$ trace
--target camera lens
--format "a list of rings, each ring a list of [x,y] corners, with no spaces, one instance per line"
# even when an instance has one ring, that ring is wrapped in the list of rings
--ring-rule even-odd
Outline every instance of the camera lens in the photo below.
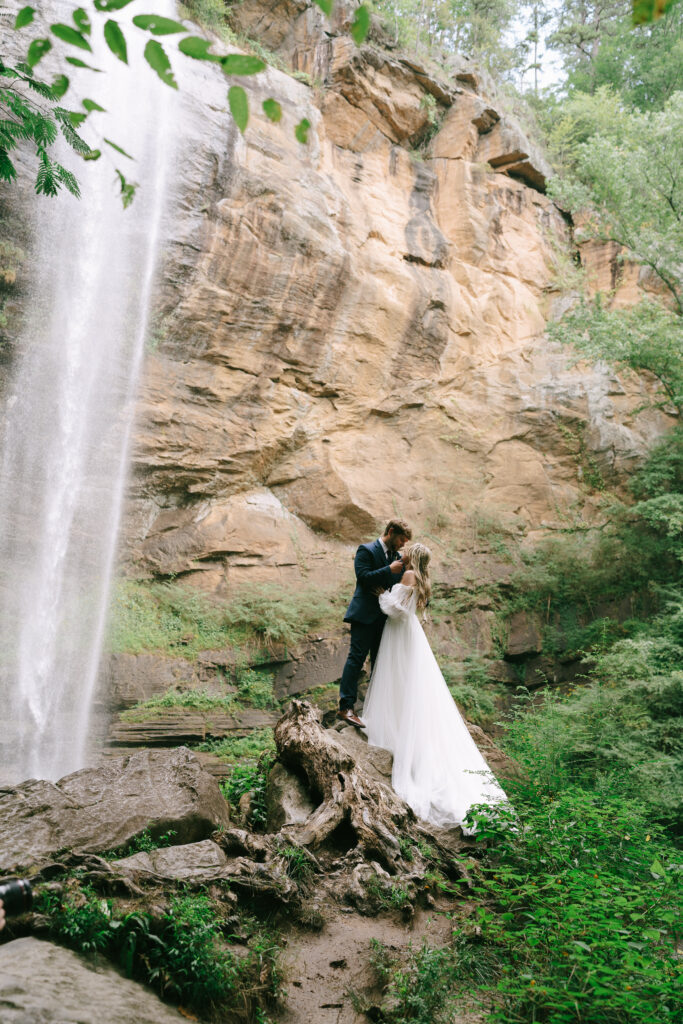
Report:
[[[0,884],[0,896],[6,916],[16,916],[26,913],[31,909],[33,898],[32,887],[26,879],[10,879]]]

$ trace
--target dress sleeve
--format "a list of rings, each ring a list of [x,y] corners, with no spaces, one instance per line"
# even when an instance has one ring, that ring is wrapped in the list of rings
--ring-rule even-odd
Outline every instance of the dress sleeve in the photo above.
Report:
[[[392,591],[386,591],[379,595],[379,602],[382,612],[391,618],[395,618],[408,617],[412,610],[413,587],[404,586],[400,584],[394,587]]]

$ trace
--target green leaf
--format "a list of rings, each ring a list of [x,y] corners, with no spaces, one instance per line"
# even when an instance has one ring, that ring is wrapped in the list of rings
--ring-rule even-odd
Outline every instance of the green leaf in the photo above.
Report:
[[[127,181],[124,175],[116,168],[116,173],[119,179],[121,192],[121,196],[124,209],[128,208],[133,201],[137,187],[137,183]]]
[[[5,149],[0,148],[0,180],[11,181],[16,180],[17,172]]]
[[[117,22],[111,19],[105,23],[104,30],[104,38],[109,48],[122,62],[127,63],[127,46],[125,38]]]
[[[70,122],[73,127],[77,127],[85,121],[88,115],[79,112],[69,111],[68,114],[68,118]]]
[[[659,860],[656,857],[650,867],[650,871],[651,875],[655,878],[661,878],[666,876],[666,872],[663,866]]]
[[[86,98],[82,102],[83,107],[89,112],[95,111],[106,112],[104,108],[94,101],[90,99]]]
[[[40,38],[32,41],[28,49],[26,61],[32,70],[44,56],[52,49],[52,45],[48,38]]]
[[[56,37],[70,45],[73,45],[86,50],[91,51],[91,46],[82,34],[70,26],[62,23],[56,23],[51,26],[51,31]]]
[[[294,131],[296,139],[303,145],[307,144],[308,140],[308,133],[311,127],[310,122],[304,117],[295,127]]]
[[[53,80],[51,88],[54,98],[59,99],[65,95],[69,87],[69,80],[67,76],[63,75],[59,75]]]
[[[272,122],[277,123],[282,119],[282,109],[279,103],[275,100],[271,98],[267,98],[262,105],[263,109],[266,115]]]
[[[37,10],[29,6],[25,6],[17,14],[14,25],[14,29],[17,30],[22,28],[32,23]]]
[[[634,25],[646,24],[659,19],[672,7],[676,0],[633,0],[633,8],[632,19]]]
[[[70,64],[75,67],[86,69],[96,72],[101,73],[101,69],[95,68],[78,58],[70,56],[68,56],[64,59]]]
[[[228,75],[249,75],[258,73],[264,70],[266,66],[265,62],[259,58],[247,55],[233,54],[220,58],[220,60],[223,70]]]
[[[94,161],[98,160],[101,156],[101,150],[97,149],[94,149],[83,155],[83,159],[87,161]]]
[[[314,0],[317,6],[329,17],[332,11],[333,7],[333,0]]]
[[[154,40],[149,40],[144,51],[144,56],[147,62],[157,74],[163,82],[173,88],[177,88],[177,84],[173,75],[170,63],[166,54],[160,43]]]
[[[189,36],[178,42],[178,49],[184,54],[194,59],[201,60],[206,60],[220,63],[224,59],[217,55],[207,52],[214,43],[201,37]]]
[[[360,46],[366,39],[370,26],[370,17],[369,10],[362,4],[356,11],[354,19],[350,28],[350,33],[355,43]]]
[[[59,181],[66,187],[69,192],[77,198],[80,198],[80,189],[76,178],[71,171],[59,164],[55,164],[56,175]]]
[[[243,134],[248,124],[249,115],[247,94],[241,86],[232,86],[228,92],[229,107],[234,120],[238,127]]]
[[[133,0],[94,0],[94,6],[98,11],[107,12],[121,9],[127,6]]]
[[[108,138],[104,138],[103,141],[112,148],[132,161],[134,158],[128,154],[125,150]]]
[[[151,32],[156,35],[165,35],[186,32],[187,28],[179,22],[168,18],[153,14],[147,15],[138,15],[133,18],[133,24],[142,29]]]
[[[88,15],[83,8],[78,8],[72,13],[72,18],[78,30],[86,35],[91,34],[91,23]]]

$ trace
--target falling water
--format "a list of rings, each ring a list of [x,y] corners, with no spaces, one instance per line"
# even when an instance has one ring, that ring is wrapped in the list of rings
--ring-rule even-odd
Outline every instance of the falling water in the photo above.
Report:
[[[0,770],[4,779],[57,778],[84,765],[91,705],[100,657],[124,486],[138,372],[145,342],[169,166],[175,94],[146,67],[142,55],[143,33],[128,26],[129,67],[114,58],[95,37],[103,33],[101,25],[93,29],[93,55],[87,59],[106,73],[83,72],[66,97],[91,97],[108,111],[89,115],[100,139],[87,138],[105,152],[97,162],[77,163],[83,198],[36,199],[39,228],[33,268],[34,293],[22,338],[18,340],[19,361],[7,393],[0,463],[0,695],[2,699]],[[116,185],[116,165],[141,186],[132,206],[124,211]],[[144,10],[174,16],[173,0],[156,0]],[[134,164],[101,142],[109,138],[135,157]],[[125,11],[116,14],[123,24]]]

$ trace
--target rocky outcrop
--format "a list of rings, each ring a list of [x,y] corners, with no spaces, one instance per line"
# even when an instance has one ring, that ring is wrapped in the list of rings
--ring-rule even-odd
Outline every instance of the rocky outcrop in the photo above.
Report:
[[[100,1024],[104,1020],[109,1024],[176,1024],[188,1019],[142,986],[121,976],[113,967],[89,964],[72,951],[32,937],[24,937],[0,946],[0,1003],[3,1024]]]
[[[0,871],[35,868],[66,849],[93,852],[107,851],[127,843],[146,829],[154,838],[173,829],[178,844],[202,840],[218,827],[229,823],[229,810],[215,780],[202,769],[197,759],[185,748],[170,751],[143,751],[121,758],[111,759],[97,768],[85,769],[67,776],[55,784],[42,780],[30,780],[16,787],[0,789]]]
[[[557,255],[567,249],[567,223],[542,190],[548,167],[485,81],[466,65],[441,78],[417,63],[371,45],[357,49],[346,34],[343,9],[324,31],[316,5],[293,0],[287,8],[241,4],[235,17],[319,83],[315,88],[273,70],[252,80],[251,124],[242,138],[225,113],[224,82],[216,69],[197,65],[182,84],[187,152],[179,157],[178,202],[167,251],[158,322],[158,348],[147,357],[138,420],[125,555],[139,573],[172,574],[212,592],[224,592],[246,581],[348,585],[352,542],[374,534],[382,518],[399,508],[438,549],[437,574],[469,547],[469,524],[483,509],[518,534],[548,531],[566,517],[595,519],[596,505],[567,432],[579,433],[607,479],[617,480],[668,423],[662,411],[637,411],[648,389],[638,380],[615,376],[604,367],[568,367],[567,354],[544,340],[544,325],[562,297]],[[259,114],[260,101],[272,93],[283,102],[283,122],[276,127]],[[306,147],[295,141],[291,128],[304,116],[311,124]]]

